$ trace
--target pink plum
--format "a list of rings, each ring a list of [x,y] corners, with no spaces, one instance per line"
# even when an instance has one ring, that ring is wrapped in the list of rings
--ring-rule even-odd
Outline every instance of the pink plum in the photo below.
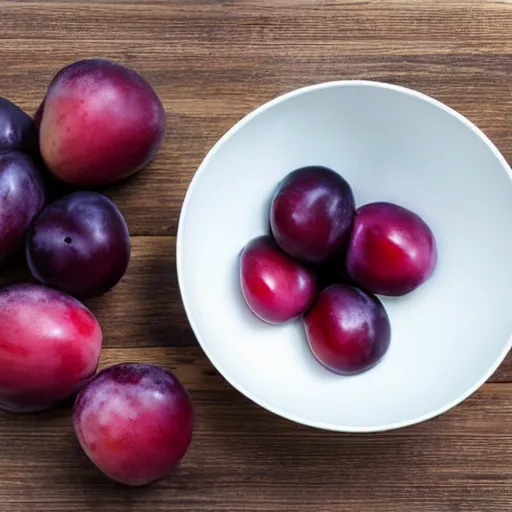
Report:
[[[30,412],[46,409],[75,394],[95,373],[98,363],[102,342],[102,332],[99,324],[91,312],[79,302],[70,296],[53,289],[38,284],[17,284],[0,290],[0,407],[13,412]]]
[[[392,203],[379,202],[365,205],[357,210],[353,229],[346,257],[346,266],[349,276],[363,288],[373,293],[391,296],[400,296],[411,292],[427,280],[433,273],[437,259],[437,252],[435,238],[429,227],[419,216],[407,209]]]
[[[178,464],[185,454],[191,441],[194,421],[194,411],[188,392],[173,374],[163,368],[147,364],[127,363],[113,366],[102,371],[83,389],[76,400],[73,416],[73,425],[80,444],[93,463],[110,478],[127,485],[136,486],[144,485],[165,476]]]
[[[47,166],[54,175],[63,181],[74,185],[95,186],[115,182],[137,172],[153,158],[160,146],[164,136],[166,120],[163,106],[155,91],[142,76],[122,64],[102,59],[88,59],[75,62],[61,69],[51,83],[35,119],[38,124],[41,154]]]
[[[315,296],[317,289],[316,277],[309,268],[294,260],[282,251],[269,236],[260,236],[250,241],[242,251],[240,259],[240,276],[242,291],[245,299],[252,312],[261,319],[272,324],[280,324],[297,317],[304,313],[311,304]]]

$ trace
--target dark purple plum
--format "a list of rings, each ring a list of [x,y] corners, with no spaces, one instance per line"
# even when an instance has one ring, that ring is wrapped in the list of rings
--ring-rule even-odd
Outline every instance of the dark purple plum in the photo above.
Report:
[[[336,253],[348,238],[354,217],[355,205],[353,193],[347,181],[337,173],[327,168],[319,166],[311,166],[298,169],[288,174],[279,185],[271,203],[270,220],[272,232],[279,246],[291,256],[308,263],[321,263]]]
[[[119,63],[103,59],[85,59],[71,63],[60,70],[55,76],[36,115],[36,121],[39,126],[39,139],[42,156],[48,168],[58,179],[76,186],[100,186],[118,181],[142,169],[156,154],[165,135],[166,119],[164,108],[156,92],[146,80],[134,70]]]
[[[390,343],[391,329],[388,316],[381,302],[375,297],[357,288],[343,284],[334,284],[322,291],[318,298],[304,318],[306,334],[311,350],[318,361],[331,371],[345,375],[353,375],[366,371],[379,363],[387,351]]]
[[[73,413],[73,425],[80,444],[93,463],[110,478],[127,485],[138,486],[147,484],[165,476],[175,468],[187,452],[192,437],[194,421],[194,410],[188,392],[173,374],[160,367],[147,364],[126,363],[110,367],[102,371],[81,391],[76,401]]]
[[[100,193],[82,191],[73,193],[58,200],[46,207],[33,223],[28,235],[26,245],[27,261],[33,277],[39,281],[81,298],[98,296],[112,288],[124,275],[130,259],[130,238],[125,220],[113,202]]]
[[[39,171],[30,157],[20,152],[13,151],[0,154],[0,265],[2,265],[22,247],[25,235],[33,219],[43,206],[45,197],[43,182]]]
[[[245,299],[252,312],[261,319],[272,324],[280,324],[295,318],[304,313],[311,304],[315,296],[317,289],[315,274],[307,267],[291,258],[281,250],[269,236],[260,236],[250,241],[242,251],[240,259],[240,276],[242,291]]]
[[[349,245],[346,262],[348,273],[353,280],[369,292],[390,296],[402,296],[414,290],[428,279],[433,273],[437,259],[436,243],[433,233],[424,221],[413,212],[395,204],[380,202],[365,205],[357,210],[354,226]]]
[[[19,151],[34,156],[38,154],[38,140],[37,131],[33,119],[29,115],[16,105],[5,98],[0,97],[0,153],[8,151]]]

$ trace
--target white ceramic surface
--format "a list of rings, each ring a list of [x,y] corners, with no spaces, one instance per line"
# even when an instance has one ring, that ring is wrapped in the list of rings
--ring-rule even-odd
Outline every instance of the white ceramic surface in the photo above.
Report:
[[[381,83],[358,81],[345,81],[314,85],[278,97],[249,114],[224,135],[205,158],[190,185],[182,208],[177,241],[177,265],[181,293],[188,317],[199,343],[218,370],[234,387],[265,408],[288,419],[316,427],[340,431],[369,432],[402,427],[426,420],[451,408],[475,391],[494,372],[512,344],[512,171],[490,140],[464,117],[435,100],[412,90]],[[310,354],[300,321],[278,327],[267,325],[252,315],[243,301],[238,280],[238,259],[241,248],[250,239],[267,231],[269,201],[278,181],[295,168],[307,165],[325,165],[342,174],[351,183],[358,205],[377,200],[395,202],[416,211],[431,226],[438,243],[438,265],[431,280],[410,295],[397,299],[382,298],[392,324],[391,346],[381,364],[359,376],[341,377],[323,368]]]

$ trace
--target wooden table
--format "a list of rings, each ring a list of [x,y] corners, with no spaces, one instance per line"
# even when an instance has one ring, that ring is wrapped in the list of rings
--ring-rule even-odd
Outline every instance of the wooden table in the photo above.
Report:
[[[435,96],[465,114],[489,135],[508,159],[512,160],[512,6],[509,1],[341,0],[197,0],[0,1],[0,93],[34,112],[52,75],[67,62],[96,55],[119,60],[141,71],[159,92],[169,115],[169,135],[158,157],[145,171],[127,182],[104,190],[124,212],[133,238],[132,260],[127,275],[109,295],[88,302],[104,327],[105,337],[102,366],[125,361],[146,361],[170,367],[192,392],[197,414],[195,437],[190,450],[176,474],[147,488],[127,489],[104,478],[81,453],[71,427],[69,407],[31,417],[0,414],[0,510],[45,512],[140,511],[441,512],[506,512],[512,508],[512,359],[508,359],[482,389],[457,408],[439,418],[405,430],[374,435],[346,435],[324,432],[292,424],[254,405],[225,383],[201,352],[190,329],[180,301],[175,268],[175,236],[180,208],[188,183],[208,149],[237,120],[258,105],[284,91],[320,81],[349,78],[374,79],[412,87]],[[14,278],[16,272],[4,276],[4,282]]]

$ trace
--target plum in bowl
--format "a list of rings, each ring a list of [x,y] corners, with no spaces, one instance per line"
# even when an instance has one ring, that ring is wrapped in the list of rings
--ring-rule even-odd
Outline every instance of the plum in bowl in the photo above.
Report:
[[[246,116],[221,137],[202,162],[189,187],[181,212],[177,241],[177,264],[180,289],[189,321],[202,348],[220,373],[237,389],[262,407],[291,420],[322,429],[355,432],[373,432],[408,426],[438,416],[468,397],[494,372],[512,346],[512,221],[512,171],[496,147],[474,124],[449,107],[417,91],[389,84],[363,81],[342,81],[313,85],[279,96]],[[361,238],[352,241],[348,272],[365,291],[376,293],[389,317],[392,338],[381,362],[363,373],[348,376],[333,373],[313,357],[300,318],[275,326],[261,321],[247,306],[240,288],[239,265],[241,250],[250,240],[270,233],[271,200],[293,170],[309,166],[324,167],[335,171],[351,186],[356,209],[371,203],[391,203],[420,217],[436,237],[437,261],[433,273],[434,251],[428,259],[395,274],[403,285],[393,290],[377,275],[365,282],[363,264],[371,259]],[[395,221],[402,238],[411,222]],[[380,245],[394,235],[389,229]],[[372,221],[365,224],[372,230],[376,224]]]

